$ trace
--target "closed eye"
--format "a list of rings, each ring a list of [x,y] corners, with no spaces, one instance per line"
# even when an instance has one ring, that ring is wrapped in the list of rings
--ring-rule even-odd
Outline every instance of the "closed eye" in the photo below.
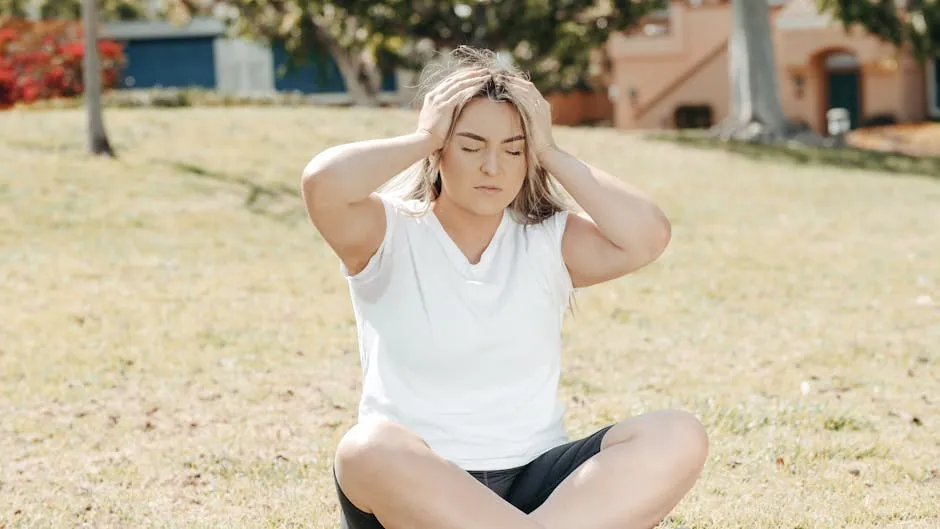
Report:
[[[478,152],[482,149],[479,148],[475,149],[465,148],[467,147],[462,147],[461,149],[466,152]],[[522,151],[505,151],[509,154],[513,156],[520,156],[522,153]]]

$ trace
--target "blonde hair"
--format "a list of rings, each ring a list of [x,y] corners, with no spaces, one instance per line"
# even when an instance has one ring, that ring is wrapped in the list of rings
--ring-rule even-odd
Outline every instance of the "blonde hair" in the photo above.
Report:
[[[511,78],[528,79],[526,74],[491,50],[460,46],[450,53],[447,61],[437,65],[428,65],[422,72],[418,96],[422,101],[424,96],[457,71],[482,67],[488,69],[491,75],[478,91],[465,100],[458,103],[443,148],[415,164],[380,187],[380,193],[401,199],[419,202],[423,211],[441,194],[441,174],[440,169],[441,155],[452,138],[457,120],[468,103],[479,98],[487,98],[491,101],[509,103],[517,109],[522,121],[527,163],[527,173],[521,190],[509,205],[510,212],[516,221],[522,224],[536,224],[561,211],[568,209],[564,192],[545,168],[539,165],[533,149],[530,132],[532,111],[521,98],[517,98],[507,80]]]

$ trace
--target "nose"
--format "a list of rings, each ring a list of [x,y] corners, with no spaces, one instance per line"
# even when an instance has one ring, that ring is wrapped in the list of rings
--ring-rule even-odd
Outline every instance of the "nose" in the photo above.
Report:
[[[481,169],[483,173],[489,176],[494,176],[498,175],[500,170],[498,153],[494,150],[490,149],[490,150],[485,151],[483,163]]]

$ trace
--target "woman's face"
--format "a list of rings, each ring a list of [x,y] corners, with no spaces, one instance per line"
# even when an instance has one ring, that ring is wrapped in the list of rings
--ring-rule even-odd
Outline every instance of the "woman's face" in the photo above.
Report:
[[[481,216],[498,215],[515,199],[525,180],[527,169],[525,142],[522,120],[514,104],[506,102],[495,102],[484,97],[473,100],[464,107],[456,122],[453,134],[441,157],[442,197],[468,211]]]

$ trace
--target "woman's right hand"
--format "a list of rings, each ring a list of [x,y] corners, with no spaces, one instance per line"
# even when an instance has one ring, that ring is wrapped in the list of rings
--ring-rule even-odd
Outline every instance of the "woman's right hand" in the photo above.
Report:
[[[478,68],[457,73],[446,79],[425,96],[423,105],[419,114],[417,132],[426,134],[432,139],[435,151],[442,148],[453,119],[457,103],[479,88],[491,74],[486,68]]]

